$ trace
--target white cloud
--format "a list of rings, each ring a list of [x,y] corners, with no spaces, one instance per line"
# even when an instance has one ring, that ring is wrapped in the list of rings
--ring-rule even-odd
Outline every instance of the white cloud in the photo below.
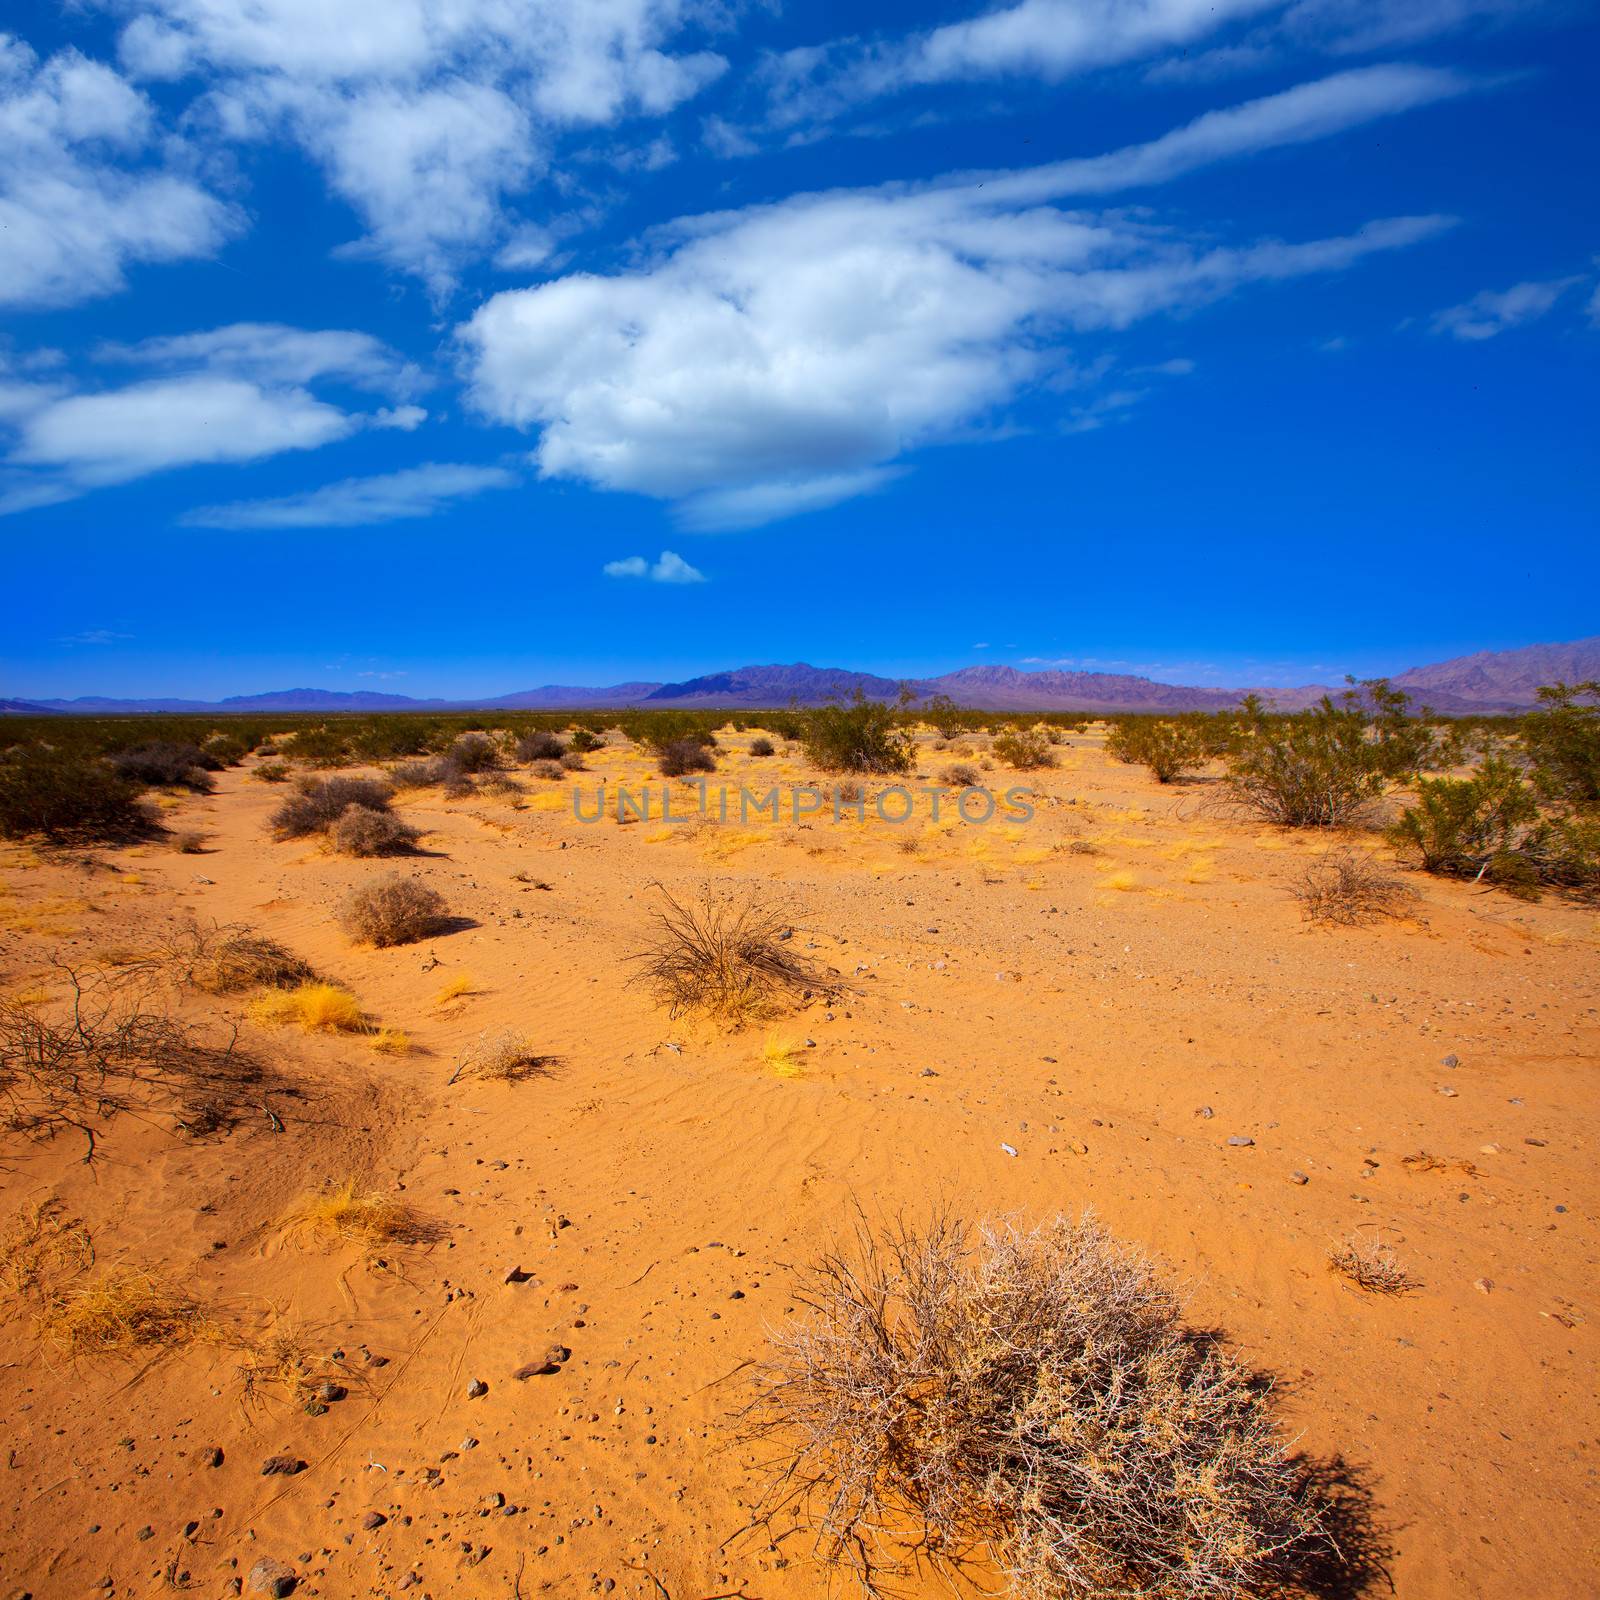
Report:
[[[185,525],[230,529],[301,527],[354,527],[432,516],[454,502],[493,489],[514,487],[519,479],[504,468],[431,463],[385,475],[344,480],[298,495],[198,508],[180,518]]]
[[[180,171],[170,170],[159,157],[151,104],[113,70],[67,49],[43,62],[21,41],[0,32],[0,239],[0,304],[49,307],[109,294],[124,287],[126,266],[138,262],[164,262],[213,254],[241,226],[239,214]]]
[[[107,646],[132,639],[133,635],[104,628],[93,628],[71,635],[62,637],[58,642],[69,647],[88,646],[92,647]]]
[[[1485,341],[1507,330],[1540,319],[1550,311],[1567,291],[1583,281],[1581,277],[1571,276],[1554,280],[1522,282],[1504,291],[1483,291],[1463,303],[1435,313],[1430,324],[1434,332],[1448,334],[1462,341]]]
[[[101,348],[102,361],[156,367],[163,375],[111,389],[74,393],[66,383],[0,385],[0,418],[13,424],[16,437],[0,471],[0,515],[60,502],[103,486],[185,466],[247,463],[285,452],[318,448],[366,429],[413,431],[428,417],[422,407],[406,402],[368,412],[347,410],[313,393],[309,385],[324,380],[401,396],[420,385],[418,371],[368,335],[342,330],[305,330],[275,325],[239,324],[214,330]]]
[[[746,525],[830,504],[877,486],[898,456],[975,423],[1062,362],[1061,342],[1072,333],[1110,333],[1157,314],[1191,308],[1247,284],[1345,268],[1372,252],[1411,245],[1449,224],[1440,217],[1387,219],[1340,238],[1229,248],[1187,239],[1131,214],[1069,212],[1044,203],[1062,195],[1111,187],[1111,174],[1141,182],[1221,156],[1352,125],[1454,80],[1352,75],[1208,117],[1152,145],[1098,159],[932,185],[799,196],[778,205],[685,220],[656,234],[657,254],[636,270],[609,276],[580,273],[492,297],[459,332],[469,358],[472,403],[488,418],[541,432],[534,458],[542,473],[683,502],[680,515],[696,528]]]
[[[368,231],[359,248],[424,278],[437,294],[447,291],[459,266],[506,231],[502,206],[547,169],[557,137],[565,130],[609,126],[631,116],[661,116],[723,73],[726,60],[707,49],[672,50],[680,37],[721,23],[724,11],[712,0],[448,0],[252,0],[120,0],[133,17],[121,37],[122,60],[136,75],[170,79],[204,71],[215,80],[203,104],[216,130],[231,139],[288,136],[322,167],[332,188],[359,213]],[[639,157],[646,166],[666,160],[671,148],[654,139]]]
[[[95,351],[96,360],[172,369],[202,367],[211,373],[232,375],[267,384],[305,385],[321,378],[341,380],[359,389],[406,398],[424,385],[420,370],[371,335],[352,330],[306,330],[272,323],[240,323],[202,332],[147,339],[132,345],[104,344]]]
[[[702,573],[674,552],[664,550],[657,561],[653,564],[640,555],[606,562],[602,569],[606,576],[628,579],[646,579],[657,583],[692,584],[707,581]]]

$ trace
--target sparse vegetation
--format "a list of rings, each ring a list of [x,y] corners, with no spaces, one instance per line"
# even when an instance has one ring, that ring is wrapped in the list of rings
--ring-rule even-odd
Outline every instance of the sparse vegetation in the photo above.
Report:
[[[22,744],[0,756],[0,836],[16,839],[38,834],[56,842],[117,842],[150,832],[151,820],[139,803],[139,785],[98,758],[39,744]]]
[[[438,892],[417,879],[393,872],[352,889],[339,904],[337,918],[350,939],[383,947],[411,942],[437,931],[446,918],[445,902]]]
[[[1120,719],[1112,724],[1106,740],[1106,753],[1117,761],[1145,766],[1160,784],[1169,784],[1202,766],[1208,758],[1205,741],[1197,727],[1188,722],[1139,717]]]
[[[716,762],[711,750],[695,739],[686,738],[668,743],[659,753],[659,770],[665,777],[681,777],[696,772],[710,772],[716,770]]]
[[[220,1330],[195,1299],[152,1273],[122,1267],[84,1285],[52,1295],[40,1318],[40,1333],[65,1358],[126,1354],[153,1349],[172,1350],[197,1341],[217,1339]]]
[[[288,781],[292,770],[287,762],[279,760],[262,761],[255,769],[253,775],[257,780],[267,783],[280,783]]]
[[[774,755],[775,749],[772,740],[763,735],[752,740],[748,750],[752,757],[764,759]]]
[[[1306,866],[1292,890],[1307,920],[1316,923],[1358,926],[1385,918],[1402,916],[1416,900],[1416,892],[1396,878],[1376,857],[1346,846],[1332,850]]]
[[[304,1031],[361,1032],[368,1028],[367,1020],[355,995],[337,985],[313,980],[299,983],[292,989],[276,990],[258,997],[249,1008],[252,1020],[265,1025],[296,1025]]]
[[[162,954],[177,967],[183,981],[203,992],[216,995],[235,993],[264,986],[292,987],[315,977],[310,965],[278,943],[241,926],[205,928],[192,922],[169,943]]]
[[[655,912],[655,937],[639,957],[639,979],[648,985],[673,1016],[696,1011],[736,1026],[770,1011],[779,1001],[839,992],[843,987],[791,947],[791,924],[782,907],[748,896],[741,899],[718,896],[708,889],[687,904],[657,885],[664,905]]]
[[[363,1187],[352,1177],[301,1200],[285,1218],[285,1228],[290,1234],[324,1243],[353,1243],[369,1251],[385,1245],[419,1243],[437,1236],[439,1230],[422,1222],[412,1207],[389,1195]]]
[[[486,733],[474,731],[464,733],[453,742],[444,758],[445,764],[458,773],[478,773],[496,770],[502,765],[501,751],[495,741]]]
[[[887,1593],[889,1577],[923,1556],[954,1566],[971,1549],[985,1546],[1015,1595],[1035,1600],[1114,1594],[1173,1600],[1238,1595],[1260,1584],[1314,1538],[1318,1515],[1259,1384],[1214,1341],[1184,1328],[1179,1301],[1143,1257],[1086,1216],[1024,1231],[1009,1222],[972,1231],[945,1218],[924,1229],[860,1230],[852,1250],[827,1254],[805,1277],[797,1295],[811,1315],[776,1334],[745,1421],[749,1430],[785,1453],[777,1499],[800,1498],[820,1520],[822,1555],[851,1568],[869,1594]],[[897,1557],[892,1528],[909,1530]]]
[[[516,746],[517,760],[526,763],[541,761],[559,761],[568,751],[559,736],[547,730],[537,730],[519,739]]]
[[[141,785],[156,787],[183,787],[198,793],[210,793],[215,786],[209,770],[223,765],[195,746],[162,741],[119,752],[110,758],[113,768]]]

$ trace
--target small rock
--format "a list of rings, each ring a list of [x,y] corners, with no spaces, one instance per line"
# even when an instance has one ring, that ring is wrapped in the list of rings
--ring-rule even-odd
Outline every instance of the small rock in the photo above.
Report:
[[[296,1587],[296,1575],[294,1569],[285,1563],[269,1557],[263,1557],[251,1568],[248,1581],[251,1592],[280,1597],[291,1595]]]
[[[1442,1058],[1441,1064],[1448,1068],[1456,1068],[1459,1064],[1459,1058],[1453,1053]]]
[[[1246,1147],[1253,1146],[1254,1142],[1253,1138],[1246,1136],[1236,1136],[1230,1136],[1227,1140],[1227,1145],[1235,1147]]]
[[[1077,1139],[1071,1139],[1067,1141],[1067,1148],[1074,1153],[1080,1155],[1088,1155],[1088,1147],[1086,1143]]]
[[[224,1451],[219,1447],[212,1447],[203,1453],[206,1465],[212,1468],[220,1468],[224,1462]]]
[[[365,1513],[362,1519],[362,1527],[369,1531],[374,1530],[384,1525],[389,1519],[383,1514],[374,1510]]]
[[[1290,1177],[1292,1182],[1298,1185],[1306,1185],[1309,1181],[1307,1174],[1297,1170],[1291,1173]]]
[[[1438,1086],[1437,1091],[1440,1095],[1447,1097],[1457,1097],[1457,1092],[1454,1088],[1447,1086]]]
[[[478,1399],[489,1392],[489,1385],[484,1380],[474,1379],[469,1385],[467,1391],[468,1398]]]
[[[1194,1113],[1195,1117],[1203,1119],[1209,1119],[1213,1117],[1214,1113],[1213,1108],[1208,1105],[1197,1107]]]
[[[1525,1137],[1523,1141],[1525,1145],[1539,1148],[1543,1148],[1547,1146],[1547,1141],[1543,1139],[1534,1137]]]
[[[335,1382],[325,1380],[317,1386],[317,1395],[320,1400],[329,1404],[338,1402],[346,1397],[347,1391],[343,1386]]]
[[[148,1541],[154,1537],[154,1530],[152,1526],[147,1525],[136,1532],[136,1538],[140,1541]]]
[[[1494,1287],[1493,1281],[1485,1277],[1481,1277],[1474,1280],[1473,1286],[1482,1293],[1486,1295],[1490,1294]]]
[[[1016,1157],[1018,1153],[1014,1147],[1007,1143],[1001,1141],[1000,1149],[1009,1156]]]
[[[503,1281],[507,1284],[520,1284],[529,1281],[531,1275],[519,1266],[512,1266],[506,1273]]]
[[[293,1476],[305,1470],[307,1463],[291,1454],[277,1454],[265,1459],[261,1468],[261,1476],[275,1475]]]

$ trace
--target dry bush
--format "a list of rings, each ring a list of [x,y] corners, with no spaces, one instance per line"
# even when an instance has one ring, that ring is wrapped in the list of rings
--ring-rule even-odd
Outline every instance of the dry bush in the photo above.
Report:
[[[213,996],[266,986],[287,987],[300,984],[315,977],[310,965],[274,941],[241,926],[214,926],[208,929],[192,922],[164,947],[162,957],[176,967],[183,982]]]
[[[383,1245],[427,1242],[438,1236],[438,1229],[421,1219],[411,1206],[385,1194],[361,1188],[352,1177],[303,1199],[290,1211],[283,1225],[290,1234],[326,1243],[339,1242],[354,1243],[369,1251]]]
[[[495,741],[487,734],[480,731],[462,733],[453,743],[443,758],[447,766],[460,773],[472,773],[492,771],[501,766],[501,752]]]
[[[565,777],[566,769],[561,762],[550,760],[535,762],[530,769],[533,776],[546,781],[555,781]]]
[[[257,1399],[263,1389],[282,1390],[310,1414],[322,1414],[328,1409],[324,1394],[335,1397],[347,1392],[347,1386],[362,1381],[339,1360],[315,1350],[315,1333],[293,1320],[276,1319],[264,1330],[249,1335],[237,1331],[230,1336],[246,1401]]]
[[[661,750],[659,756],[659,770],[665,777],[680,777],[696,772],[711,772],[717,770],[714,753],[696,738],[670,740]]]
[[[95,1257],[91,1237],[79,1219],[69,1217],[59,1199],[49,1198],[22,1206],[0,1236],[0,1283],[11,1296],[34,1292],[58,1275],[75,1275],[91,1268]]]
[[[1381,1235],[1354,1233],[1332,1243],[1328,1253],[1329,1267],[1362,1289],[1376,1294],[1400,1294],[1419,1287],[1410,1273]]]
[[[484,1033],[463,1052],[448,1081],[452,1083],[464,1078],[517,1082],[533,1077],[548,1075],[557,1062],[557,1057],[539,1053],[523,1035],[511,1028],[491,1034]]]
[[[525,763],[540,761],[559,761],[566,752],[566,746],[560,738],[552,732],[540,730],[532,732],[519,740],[516,746],[517,759]]]
[[[946,769],[942,775],[942,782],[949,787],[963,789],[981,786],[982,776],[978,769],[969,763],[958,763]]]
[[[172,1349],[203,1340],[215,1340],[220,1332],[198,1302],[174,1286],[144,1271],[123,1267],[83,1286],[51,1296],[40,1318],[40,1332],[45,1341],[68,1359],[96,1355],[130,1353],[151,1348]]]
[[[585,761],[583,753],[573,749],[560,758],[559,764],[562,770],[569,773],[578,772],[584,772],[589,770]]]
[[[55,1006],[27,1005],[0,998],[0,1131],[40,1142],[74,1129],[87,1140],[86,1161],[94,1159],[98,1126],[124,1112],[169,1116],[179,1130],[198,1136],[230,1129],[251,1112],[274,1122],[270,1095],[289,1091],[281,1080],[238,1043],[237,1030],[217,1044],[160,1011],[143,979],[146,971],[81,973],[63,967],[67,997]]]
[[[377,1029],[369,1041],[370,1048],[379,1054],[399,1056],[407,1055],[411,1052],[412,1044],[410,1036],[402,1029],[388,1026]]]
[[[753,894],[741,899],[717,896],[707,887],[693,902],[685,903],[657,884],[665,905],[654,913],[657,935],[635,959],[642,963],[635,980],[646,982],[673,1016],[694,1010],[735,1025],[764,1014],[780,1000],[843,993],[843,986],[790,946],[791,922],[783,906],[759,901]]]
[[[522,795],[526,792],[526,785],[508,774],[497,772],[486,777],[481,784],[482,792],[504,798],[510,798]]]
[[[1291,891],[1300,903],[1305,918],[1313,923],[1358,926],[1384,918],[1401,916],[1417,898],[1416,891],[1389,873],[1377,858],[1346,847],[1328,852],[1306,866]]]
[[[414,941],[438,930],[446,918],[445,902],[438,892],[416,879],[393,872],[351,889],[340,903],[336,915],[341,926],[352,940],[385,947]]]
[[[260,997],[250,1005],[250,1020],[269,1026],[296,1025],[304,1031],[363,1032],[370,1026],[355,996],[337,985],[321,981],[305,981],[292,989],[278,990]]]
[[[364,806],[351,804],[329,828],[329,837],[335,851],[357,857],[371,857],[412,851],[420,834],[418,830],[386,811],[376,811]]]
[[[435,995],[434,1002],[436,1007],[446,1007],[458,1000],[479,992],[477,982],[470,973],[462,972],[447,980]]]
[[[764,736],[759,736],[753,739],[749,747],[749,754],[755,758],[764,758],[771,757],[774,753],[774,746],[772,740]]]
[[[271,824],[275,837],[282,839],[304,837],[326,830],[339,820],[349,806],[360,806],[375,812],[387,812],[393,792],[388,784],[377,780],[343,777],[323,779],[307,778],[301,780],[297,793],[285,800],[274,813]]]
[[[200,831],[190,830],[183,830],[172,835],[173,847],[181,854],[198,854],[205,853],[206,835]]]
[[[477,793],[477,786],[470,777],[455,771],[448,771],[442,783],[442,796],[447,800],[458,800],[468,798]]]
[[[111,766],[121,774],[143,785],[186,787],[198,793],[210,793],[215,786],[208,770],[222,764],[194,745],[161,741],[114,753],[109,758]]]
[[[434,761],[410,760],[398,764],[389,770],[389,779],[397,789],[415,789],[429,787],[442,781],[445,774],[442,764]]]
[[[257,765],[252,775],[258,781],[269,783],[279,783],[288,781],[292,769],[287,762],[280,760],[266,760]]]
[[[1025,1231],[1007,1223],[977,1232],[944,1218],[920,1232],[903,1225],[876,1235],[862,1226],[853,1252],[828,1254],[808,1273],[799,1297],[812,1315],[775,1335],[744,1422],[757,1438],[781,1448],[783,1465],[766,1510],[794,1501],[819,1515],[822,1552],[854,1570],[869,1593],[883,1593],[885,1575],[924,1558],[952,1567],[984,1547],[1017,1596],[1035,1600],[1114,1595],[1160,1600],[1215,1600],[1249,1591],[1318,1532],[1313,1499],[1269,1411],[1266,1390],[1216,1343],[1182,1325],[1180,1302],[1143,1257],[1087,1216]],[[912,1529],[898,1552],[885,1527]]]

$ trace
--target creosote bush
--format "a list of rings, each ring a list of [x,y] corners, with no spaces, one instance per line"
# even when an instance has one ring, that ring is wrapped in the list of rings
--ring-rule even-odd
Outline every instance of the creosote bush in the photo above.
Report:
[[[329,829],[329,840],[337,852],[357,857],[368,857],[404,853],[414,849],[420,831],[406,824],[391,813],[353,804],[347,807]]]
[[[1037,729],[1022,729],[1002,734],[994,740],[993,749],[995,757],[1015,769],[1029,770],[1056,766],[1056,760],[1047,737]]]
[[[291,774],[291,769],[288,763],[281,760],[272,759],[263,761],[255,768],[253,775],[258,781],[269,783],[280,783],[288,781]]]
[[[1120,762],[1145,766],[1160,784],[1168,784],[1203,765],[1207,758],[1205,741],[1199,729],[1189,723],[1140,717],[1120,720],[1112,724],[1105,746],[1107,755]]]
[[[821,769],[834,772],[898,773],[910,770],[914,757],[914,742],[910,734],[899,726],[893,706],[866,698],[858,688],[853,701],[828,703],[803,713],[800,736],[808,759]]]
[[[139,803],[139,785],[100,759],[40,743],[18,746],[0,756],[0,836],[13,839],[38,834],[56,842],[115,842],[138,837],[150,831],[150,819]]]
[[[566,747],[557,734],[544,730],[537,730],[520,739],[516,746],[517,760],[526,763],[541,761],[559,761],[566,752]]]
[[[352,940],[384,947],[410,942],[437,931],[446,918],[445,902],[438,892],[417,879],[393,872],[351,889],[341,902],[336,913],[341,926]]]
[[[671,741],[660,751],[658,765],[663,777],[680,777],[696,772],[710,772],[716,770],[716,760],[711,750],[695,739],[688,738]]]
[[[224,763],[209,756],[197,746],[161,741],[118,752],[110,758],[114,769],[143,785],[183,787],[199,793],[210,793],[215,786],[208,769],[218,768]]]
[[[1330,851],[1307,865],[1292,889],[1308,921],[1357,927],[1387,917],[1402,917],[1416,899],[1416,892],[1389,872],[1376,857],[1345,847]]]
[[[925,1558],[954,1568],[972,1549],[985,1547],[1015,1595],[1030,1600],[1136,1595],[1151,1600],[1213,1600],[1250,1591],[1315,1538],[1318,1514],[1258,1382],[1214,1341],[1183,1326],[1180,1302],[1143,1257],[1088,1216],[1024,1231],[1009,1222],[971,1230],[944,1217],[925,1228],[860,1229],[853,1248],[828,1254],[804,1277],[797,1296],[811,1314],[776,1333],[744,1420],[749,1433],[779,1452],[781,1471],[768,1508],[797,1498],[819,1521],[822,1554],[853,1569],[869,1594],[888,1592],[887,1577]],[[897,1552],[893,1528],[910,1530]]]
[[[393,792],[388,784],[377,780],[343,777],[320,779],[307,777],[301,780],[296,793],[281,804],[273,815],[272,826],[275,836],[280,839],[304,837],[327,830],[352,806],[359,806],[375,812],[387,812]]]
[[[751,741],[749,752],[752,757],[759,758],[767,758],[773,756],[775,748],[771,739],[764,736],[759,736]]]
[[[656,925],[653,939],[636,959],[641,963],[636,979],[647,984],[673,1016],[696,1011],[736,1026],[773,1010],[780,1000],[839,993],[844,987],[792,947],[792,926],[782,907],[761,902],[752,895],[741,899],[716,895],[708,888],[686,904],[658,885],[664,905],[654,913]]]

